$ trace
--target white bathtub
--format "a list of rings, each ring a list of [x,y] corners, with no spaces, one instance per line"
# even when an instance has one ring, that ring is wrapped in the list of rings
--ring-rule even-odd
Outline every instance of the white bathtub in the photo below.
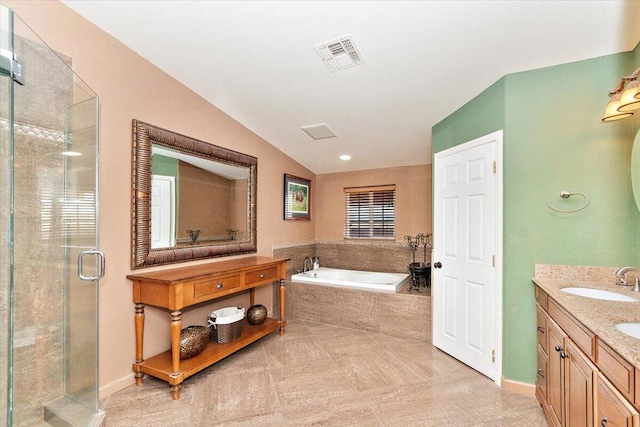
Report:
[[[315,284],[328,286],[341,287],[392,293],[402,286],[410,274],[400,273],[386,273],[349,270],[320,267],[319,269],[313,270],[303,273],[293,274],[291,280],[294,282]]]

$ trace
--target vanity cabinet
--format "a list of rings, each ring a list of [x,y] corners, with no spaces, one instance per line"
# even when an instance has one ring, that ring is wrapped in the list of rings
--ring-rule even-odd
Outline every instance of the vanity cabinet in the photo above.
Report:
[[[638,413],[629,403],[604,376],[602,373],[598,373],[597,393],[596,416],[597,426],[606,427],[638,427]]]
[[[546,391],[540,390],[538,400],[541,395],[550,426],[593,426],[593,387],[594,375],[598,371],[585,355],[576,345],[552,319],[548,317],[545,319],[547,344],[549,350],[548,357],[542,360],[547,360]],[[538,382],[537,387],[545,387],[544,383]]]
[[[174,400],[179,399],[182,382],[189,377],[278,329],[283,336],[285,327],[285,295],[286,259],[254,256],[232,260],[152,272],[128,275],[127,278],[133,281],[133,294],[136,340],[135,361],[133,365],[137,385],[141,385],[146,374],[168,382],[171,386],[171,394]],[[185,360],[180,360],[180,339],[182,311],[194,305],[209,302],[222,297],[248,291],[251,305],[255,303],[255,288],[272,284],[279,280],[279,319],[268,318],[261,325],[250,325],[245,318],[241,335],[238,339],[224,344],[209,343],[200,354]],[[143,346],[145,322],[145,305],[149,305],[169,311],[171,346],[169,350],[145,359],[143,355]]]
[[[536,286],[538,375],[536,381],[536,396],[546,414],[549,425],[558,427],[591,426],[608,427],[617,426],[638,427],[638,413],[632,405],[636,396],[636,380],[634,367],[621,357],[541,289]]]
[[[565,354],[563,351],[564,342],[567,337],[561,329],[551,319],[547,317],[547,322],[546,334],[548,341],[548,346],[552,351],[548,354],[547,401],[547,412],[550,419],[550,425],[557,426],[564,426],[564,387],[565,386],[564,375],[565,370],[564,361]]]
[[[536,394],[539,402],[543,399],[548,400],[547,390],[548,388],[548,350],[547,330],[547,315],[539,305],[537,305],[537,364],[536,387]]]
[[[565,355],[565,386],[564,393],[565,415],[565,426],[593,426],[594,381],[598,371],[596,367],[576,345],[568,336],[565,341],[564,353]]]

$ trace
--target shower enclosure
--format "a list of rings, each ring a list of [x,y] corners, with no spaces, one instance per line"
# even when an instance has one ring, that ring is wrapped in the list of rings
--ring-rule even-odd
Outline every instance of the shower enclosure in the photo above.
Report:
[[[0,425],[17,426],[61,425],[81,426],[101,425],[104,414],[98,410],[98,315],[98,279],[104,274],[104,257],[97,249],[97,211],[98,97],[71,69],[73,59],[52,50],[8,8],[0,6],[0,318]]]

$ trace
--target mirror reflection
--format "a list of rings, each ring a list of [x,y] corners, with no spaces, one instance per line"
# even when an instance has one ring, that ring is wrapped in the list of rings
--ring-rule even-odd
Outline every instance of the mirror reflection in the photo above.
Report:
[[[219,244],[247,240],[247,225],[246,220],[249,178],[249,168],[215,162],[152,144],[151,249],[202,244]]]

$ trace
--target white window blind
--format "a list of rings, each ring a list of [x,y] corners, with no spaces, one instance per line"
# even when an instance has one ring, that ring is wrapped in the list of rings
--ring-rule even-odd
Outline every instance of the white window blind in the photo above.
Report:
[[[91,191],[85,191],[78,189],[67,189],[62,196],[51,188],[46,187],[40,189],[40,200],[41,204],[40,217],[40,225],[41,239],[46,240],[62,238],[87,237],[95,237],[96,230],[95,192]]]
[[[395,185],[385,185],[373,187],[352,187],[344,189],[345,199],[345,222],[344,237],[350,239],[395,239]]]

